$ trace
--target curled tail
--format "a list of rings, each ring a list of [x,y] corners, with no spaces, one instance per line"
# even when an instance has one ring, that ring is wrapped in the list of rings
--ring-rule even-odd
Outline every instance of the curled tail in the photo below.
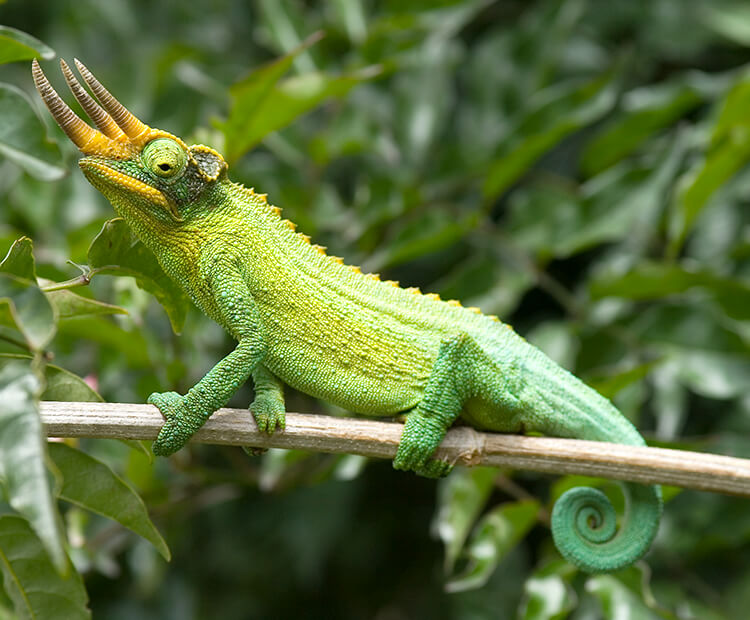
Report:
[[[616,520],[616,513],[609,499],[599,490],[589,487],[576,487],[565,492],[554,505],[551,525],[553,538],[556,546],[565,559],[585,571],[594,573],[618,570],[634,562],[644,555],[649,548],[657,532],[662,510],[661,488],[655,485],[649,486],[632,483],[621,483],[625,494],[626,512],[618,531]]]

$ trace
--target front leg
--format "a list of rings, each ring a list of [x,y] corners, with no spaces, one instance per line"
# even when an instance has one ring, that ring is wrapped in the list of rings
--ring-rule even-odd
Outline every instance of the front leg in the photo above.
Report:
[[[179,450],[218,408],[222,407],[248,378],[261,361],[266,350],[256,305],[239,271],[226,262],[222,269],[215,270],[216,277],[210,279],[211,289],[220,312],[225,319],[225,326],[239,341],[237,347],[228,355],[214,366],[204,377],[183,396],[173,392],[152,394],[147,401],[159,408],[166,421],[153,445],[154,455],[167,456]]]

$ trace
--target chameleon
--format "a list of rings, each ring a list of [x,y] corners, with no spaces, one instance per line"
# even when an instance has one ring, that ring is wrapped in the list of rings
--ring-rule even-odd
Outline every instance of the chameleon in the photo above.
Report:
[[[147,400],[159,409],[165,420],[152,449],[156,455],[167,456],[177,451],[251,377],[256,391],[250,410],[259,429],[270,434],[285,427],[284,384],[355,413],[374,416],[402,416],[405,421],[393,467],[434,478],[447,475],[453,465],[432,457],[450,427],[458,420],[478,430],[508,433],[531,433],[642,446],[646,443],[632,424],[604,397],[564,369],[496,317],[366,273],[315,245],[262,194],[229,180],[224,157],[209,146],[185,144],[178,136],[145,125],[115,99],[80,61],[74,61],[89,94],[63,60],[60,65],[68,86],[96,129],[77,116],[56,92],[34,59],[31,70],[37,90],[58,125],[83,154],[78,165],[89,182],[110,201],[114,209],[201,311],[224,328],[238,344],[184,395],[172,391],[152,394]],[[551,535],[562,556],[584,572],[611,572],[635,562],[650,549],[663,511],[660,486],[622,482],[626,510],[618,527],[617,513],[606,495],[594,487],[573,487],[556,500],[551,515]]]

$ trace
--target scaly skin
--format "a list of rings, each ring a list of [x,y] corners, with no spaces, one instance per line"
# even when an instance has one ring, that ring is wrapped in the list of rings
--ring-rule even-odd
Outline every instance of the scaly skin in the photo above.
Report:
[[[185,395],[169,392],[152,394],[149,399],[167,419],[152,449],[162,457],[178,451],[215,411],[252,375],[257,394],[250,408],[260,429],[270,433],[284,426],[283,383],[357,413],[389,416],[406,412],[406,422],[393,467],[432,477],[447,475],[452,465],[431,458],[446,432],[458,418],[479,429],[504,432],[524,432],[644,445],[635,428],[605,399],[547,357],[498,320],[452,302],[364,274],[313,245],[260,194],[229,181],[222,156],[205,146],[188,147],[179,139],[127,117],[102,95],[83,67],[82,74],[127,137],[100,121],[103,134],[91,134],[62,116],[35,67],[35,81],[55,117],[85,155],[79,164],[88,180],[109,199],[115,209],[156,256],[166,273],[181,285],[203,312],[224,327],[239,344]],[[632,563],[647,551],[655,535],[661,512],[660,489],[624,483],[627,511],[618,533],[612,506],[604,495],[591,488],[575,488],[558,499],[552,515],[552,532],[559,550],[570,561],[588,572],[611,571]]]

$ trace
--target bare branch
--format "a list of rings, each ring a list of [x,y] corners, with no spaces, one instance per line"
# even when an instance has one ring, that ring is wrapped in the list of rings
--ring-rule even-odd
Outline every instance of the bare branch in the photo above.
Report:
[[[710,454],[667,449],[628,446],[591,441],[483,433],[468,427],[457,427],[450,430],[439,448],[437,456],[461,465],[494,465],[557,474],[580,474],[646,483],[658,483],[750,497],[750,460]],[[220,409],[193,438],[197,442],[265,448],[299,449],[332,453],[345,453],[388,459],[394,458],[403,426],[397,422],[303,414],[288,413],[286,429],[271,436],[259,432],[249,412],[241,409]],[[86,437],[151,440],[155,438],[164,420],[154,406],[132,404],[43,402],[40,408],[49,437]]]

